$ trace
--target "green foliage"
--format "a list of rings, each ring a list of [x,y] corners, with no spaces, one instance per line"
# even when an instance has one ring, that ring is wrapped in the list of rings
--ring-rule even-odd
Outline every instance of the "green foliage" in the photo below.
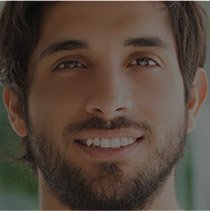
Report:
[[[193,199],[192,193],[193,189],[192,180],[192,168],[191,157],[190,140],[187,140],[187,143],[184,156],[177,166],[176,171],[176,182],[175,180],[176,186],[176,192],[177,200],[181,206],[184,210],[192,210],[193,208],[192,197]]]
[[[18,209],[38,209],[38,196],[37,189],[38,191],[37,179],[28,167],[20,164],[15,161],[16,160],[12,161],[8,158],[13,157],[17,154],[21,153],[20,146],[20,142],[18,138],[12,130],[8,120],[5,108],[4,108],[2,99],[0,99],[0,159],[0,210],[5,209],[17,210]],[[0,87],[0,96],[2,96],[2,90]]]

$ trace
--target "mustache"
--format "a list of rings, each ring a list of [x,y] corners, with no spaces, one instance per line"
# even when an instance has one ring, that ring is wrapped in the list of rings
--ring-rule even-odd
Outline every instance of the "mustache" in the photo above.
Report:
[[[154,130],[149,123],[145,120],[135,120],[135,119],[124,116],[117,117],[112,119],[113,120],[108,120],[108,121],[100,117],[95,117],[97,116],[86,119],[85,121],[68,125],[64,130],[64,136],[69,134],[74,133],[80,132],[84,130],[99,129],[107,130],[124,128],[128,128],[141,129],[146,131],[150,133],[153,133]]]

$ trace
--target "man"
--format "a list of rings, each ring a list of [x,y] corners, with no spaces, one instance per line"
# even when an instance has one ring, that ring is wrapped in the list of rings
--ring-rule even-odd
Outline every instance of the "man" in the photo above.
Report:
[[[198,3],[194,2],[47,2],[7,2],[4,7],[0,21],[1,81],[4,87],[3,98],[13,128],[26,147],[25,159],[32,164],[38,175],[40,199],[40,209],[66,209],[111,210],[172,209],[180,209],[175,199],[174,176],[175,165],[183,154],[187,134],[193,130],[200,109],[207,95],[207,78],[204,70],[206,26],[205,15]]]

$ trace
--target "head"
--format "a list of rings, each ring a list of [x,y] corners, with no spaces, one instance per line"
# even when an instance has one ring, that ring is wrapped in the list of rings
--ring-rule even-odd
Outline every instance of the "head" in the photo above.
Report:
[[[26,148],[26,157],[37,169],[39,173],[39,178],[43,178],[48,189],[67,207],[75,209],[142,209],[148,207],[160,191],[175,165],[184,152],[186,134],[192,131],[200,108],[206,97],[207,91],[207,81],[204,69],[206,28],[205,14],[197,2],[168,2],[162,3],[146,2],[53,2],[9,2],[5,4],[0,22],[0,60],[1,82],[4,87],[4,100],[12,126],[18,135],[22,138]],[[106,139],[105,145],[122,141],[136,141],[125,148],[124,153],[119,152],[113,153],[107,156],[109,152],[97,152],[83,145],[88,139],[90,144],[97,138]]]

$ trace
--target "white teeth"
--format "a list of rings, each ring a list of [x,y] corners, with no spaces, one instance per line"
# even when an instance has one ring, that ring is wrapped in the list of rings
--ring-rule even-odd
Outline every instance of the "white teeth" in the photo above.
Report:
[[[128,145],[130,145],[134,143],[135,143],[136,139],[129,137],[123,137],[119,138],[118,137],[114,138],[110,138],[112,139],[106,138],[91,138],[86,140],[86,142],[84,139],[84,144],[85,144],[89,147],[93,146],[97,147],[106,148],[117,148],[124,147]]]
[[[110,143],[111,145],[110,140],[111,139],[102,138],[101,141],[101,146],[100,144],[101,148],[110,148]]]
[[[136,141],[132,138],[128,138],[128,143],[129,145],[134,143]]]
[[[112,138],[111,141],[111,148],[119,148],[121,146],[120,139],[118,138]]]
[[[120,140],[122,146],[124,146],[128,145],[128,138],[124,137],[123,136]]]
[[[100,146],[101,144],[101,142],[99,138],[94,138],[93,145],[96,146]]]
[[[93,139],[88,139],[87,142],[87,146],[91,146],[93,142]]]

